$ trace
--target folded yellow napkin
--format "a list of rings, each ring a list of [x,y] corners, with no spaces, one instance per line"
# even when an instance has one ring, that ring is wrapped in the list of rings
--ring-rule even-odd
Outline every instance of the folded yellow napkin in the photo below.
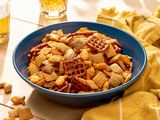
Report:
[[[144,46],[147,53],[148,63],[147,61],[147,66],[145,70],[139,79],[131,86],[126,90],[124,92],[123,97],[117,100],[91,109],[84,113],[82,117],[82,120],[160,120],[160,100],[159,102],[160,96],[160,48],[160,18],[159,20],[160,14],[160,7],[158,7],[154,13],[150,16],[146,16],[140,15],[133,11],[128,12],[124,11],[120,13],[113,7],[114,8],[106,9],[102,9],[102,12],[98,15],[97,22],[99,22],[115,26],[128,32],[136,37],[142,44]]]

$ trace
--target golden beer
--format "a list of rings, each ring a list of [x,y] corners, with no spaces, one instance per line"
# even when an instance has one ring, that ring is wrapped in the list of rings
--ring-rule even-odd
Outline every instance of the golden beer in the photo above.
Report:
[[[51,19],[59,18],[63,17],[66,13],[67,5],[67,0],[38,0],[40,1],[41,9],[41,14],[45,17]]]
[[[10,17],[9,14],[9,1],[7,0],[0,0],[0,44],[1,44],[8,40],[9,28]]]

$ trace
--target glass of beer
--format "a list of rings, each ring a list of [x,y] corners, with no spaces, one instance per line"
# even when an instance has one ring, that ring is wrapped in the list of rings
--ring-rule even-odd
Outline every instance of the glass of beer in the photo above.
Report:
[[[9,0],[0,0],[0,44],[1,44],[7,41],[8,40],[9,30],[10,15],[9,2]]]
[[[67,0],[38,0],[40,1],[41,11],[41,15],[45,17],[45,18],[52,19],[56,19],[61,18],[66,15],[67,5]]]

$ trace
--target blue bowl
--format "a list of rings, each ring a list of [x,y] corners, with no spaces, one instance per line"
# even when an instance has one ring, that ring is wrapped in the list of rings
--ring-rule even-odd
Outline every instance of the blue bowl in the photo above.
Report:
[[[17,46],[14,51],[13,56],[13,64],[15,69],[22,79],[26,82],[31,86],[35,88],[36,90],[47,98],[59,103],[71,106],[78,106],[82,107],[96,105],[108,101],[117,96],[121,93],[128,87],[131,85],[138,79],[145,68],[147,59],[146,57],[146,53],[142,45],[131,35],[117,28],[110,26],[98,23],[90,22],[65,22],[63,23],[62,23],[51,25],[35,31],[24,38]],[[53,30],[56,30],[61,29],[66,33],[74,32],[80,28],[81,27],[87,27],[92,30],[96,30],[97,31],[113,38],[118,39],[119,43],[122,45],[123,49],[122,54],[130,55],[133,59],[133,72],[132,79],[126,83],[115,88],[105,91],[98,92],[85,94],[65,93],[53,91],[44,88],[36,85],[31,82],[27,79],[29,75],[28,74],[27,69],[28,63],[29,63],[27,54],[29,53],[31,48],[34,46],[38,45],[41,41],[45,34],[49,33]]]

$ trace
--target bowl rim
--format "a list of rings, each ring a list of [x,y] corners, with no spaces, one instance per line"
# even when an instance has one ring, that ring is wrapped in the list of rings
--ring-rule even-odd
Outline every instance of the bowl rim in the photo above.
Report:
[[[102,23],[86,21],[67,21],[65,22],[61,22],[54,24],[48,25],[46,26],[36,30],[32,32],[23,38],[16,46],[13,52],[12,57],[12,62],[14,67],[16,71],[23,80],[35,88],[36,88],[45,92],[48,92],[52,94],[56,94],[60,96],[75,97],[82,97],[97,96],[102,95],[109,94],[122,89],[123,88],[130,85],[134,82],[140,77],[142,73],[145,69],[147,62],[147,55],[145,50],[143,46],[137,39],[137,38],[125,31],[113,26],[104,24]],[[112,28],[110,29],[115,29],[120,31],[123,32],[134,39],[135,40],[137,41],[140,46],[144,55],[144,61],[142,67],[138,73],[138,74],[134,75],[136,76],[132,78],[132,79],[125,83],[121,85],[111,89],[105,91],[93,92],[93,93],[91,92],[82,94],[72,93],[67,93],[55,91],[44,88],[33,83],[23,76],[18,69],[16,65],[15,60],[16,59],[15,56],[17,50],[20,44],[27,38],[31,35],[36,33],[36,32],[47,28],[47,27],[59,25],[67,24],[68,23],[78,23],[93,24],[105,26]]]

